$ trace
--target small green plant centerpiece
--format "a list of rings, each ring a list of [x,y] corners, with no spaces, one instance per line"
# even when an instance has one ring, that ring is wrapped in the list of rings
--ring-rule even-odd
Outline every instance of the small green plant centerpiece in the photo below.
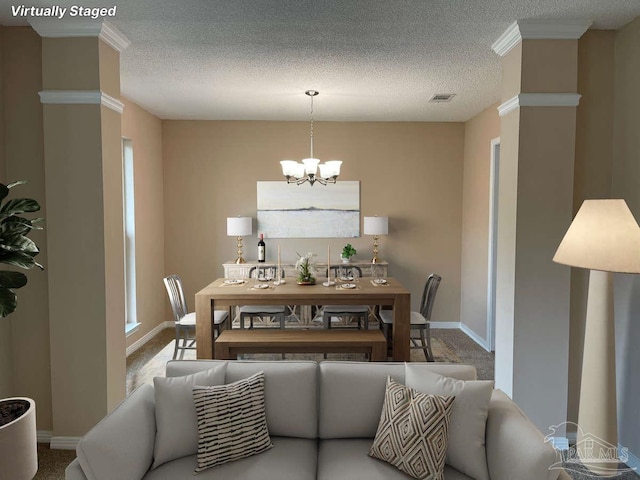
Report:
[[[297,254],[299,258],[296,263],[295,267],[298,273],[297,279],[297,283],[301,285],[311,285],[315,284],[315,279],[312,274],[315,273],[315,265],[313,259],[316,255],[310,252],[304,255]]]
[[[32,229],[42,229],[37,224],[44,219],[38,218],[31,220],[20,215],[40,211],[40,206],[35,200],[27,198],[18,198],[6,200],[12,188],[25,183],[23,180],[6,185],[0,183],[0,263],[16,266],[25,269],[30,269],[36,266],[43,270],[42,266],[33,259],[39,253],[39,249],[35,243],[27,237]],[[5,270],[0,270],[0,317],[5,317],[14,311],[17,305],[17,296],[13,290],[26,286],[27,280],[26,275],[20,272]]]
[[[354,256],[357,252],[355,248],[349,243],[344,246],[341,254],[341,258],[344,264],[345,263],[349,263],[352,256]]]

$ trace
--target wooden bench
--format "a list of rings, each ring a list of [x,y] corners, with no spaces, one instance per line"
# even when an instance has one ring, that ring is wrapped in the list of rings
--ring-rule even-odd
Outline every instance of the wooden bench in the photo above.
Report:
[[[387,361],[387,342],[381,331],[377,330],[273,330],[252,329],[252,330],[224,330],[215,341],[215,359],[236,359],[238,354],[258,353],[367,353],[372,361]]]

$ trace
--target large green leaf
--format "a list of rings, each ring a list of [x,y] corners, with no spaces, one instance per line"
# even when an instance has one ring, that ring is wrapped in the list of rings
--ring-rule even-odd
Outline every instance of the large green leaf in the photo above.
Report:
[[[27,279],[26,275],[20,272],[10,271],[0,271],[0,286],[13,289],[20,288],[27,284]]]
[[[0,201],[7,197],[7,196],[9,193],[9,188],[5,185],[1,183],[0,184]]]
[[[9,251],[14,251],[23,252],[29,254],[33,256],[39,252],[37,245],[30,239],[22,235],[8,235],[3,238],[0,238],[0,248]]]
[[[42,269],[42,266],[38,264],[31,255],[21,252],[11,252],[0,250],[0,263],[3,263],[16,266],[27,269],[33,268],[35,265]]]
[[[5,317],[11,313],[16,309],[17,303],[17,296],[13,291],[8,288],[0,286],[0,317]]]
[[[40,210],[40,206],[36,200],[25,198],[18,198],[7,201],[0,209],[0,220],[11,216],[18,215],[24,213],[35,212]]]

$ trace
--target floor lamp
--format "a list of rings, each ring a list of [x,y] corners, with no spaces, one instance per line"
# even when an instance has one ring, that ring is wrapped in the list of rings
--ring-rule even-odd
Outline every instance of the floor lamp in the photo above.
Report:
[[[579,210],[558,248],[553,260],[558,263],[590,270],[587,304],[578,421],[578,455],[583,464],[593,472],[606,475],[615,472],[618,465],[617,444],[617,422],[614,319],[613,294],[613,273],[640,273],[640,229],[625,201],[617,200],[586,200]]]

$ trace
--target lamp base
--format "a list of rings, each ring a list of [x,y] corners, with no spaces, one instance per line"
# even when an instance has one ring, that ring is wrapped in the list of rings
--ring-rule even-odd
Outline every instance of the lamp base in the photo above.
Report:
[[[237,264],[242,264],[246,263],[245,259],[241,256],[237,258],[235,262]]]
[[[615,359],[615,339],[613,293],[613,275],[608,272],[590,270],[587,306],[578,420],[578,431],[576,448],[579,458],[586,468],[599,475],[608,476],[618,473],[616,382]]]

